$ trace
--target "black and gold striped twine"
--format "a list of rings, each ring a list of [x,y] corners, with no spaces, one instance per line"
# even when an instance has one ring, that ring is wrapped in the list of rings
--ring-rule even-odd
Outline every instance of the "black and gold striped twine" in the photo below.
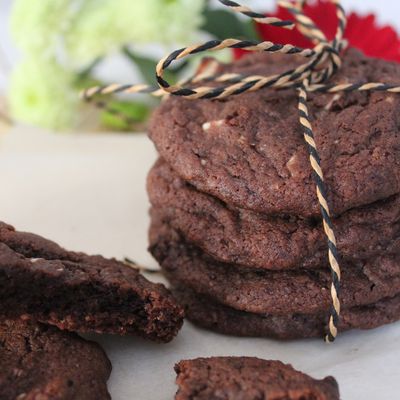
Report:
[[[294,16],[294,21],[287,21],[254,12],[247,7],[230,0],[219,0],[219,2],[237,12],[251,18],[256,22],[288,29],[296,28],[315,44],[313,49],[306,49],[288,44],[284,45],[266,41],[257,41],[230,39],[208,41],[199,45],[189,46],[176,50],[159,61],[156,68],[157,87],[143,84],[112,84],[104,86],[98,86],[85,90],[82,94],[83,100],[90,101],[103,108],[107,108],[107,102],[98,99],[99,96],[122,93],[126,94],[145,93],[158,97],[171,95],[180,96],[190,99],[218,99],[266,88],[294,88],[298,90],[299,97],[298,108],[300,123],[308,150],[323,222],[323,226],[328,245],[328,256],[332,279],[331,286],[331,308],[327,334],[324,339],[328,342],[333,342],[337,336],[340,317],[340,282],[341,276],[338,250],[329,208],[326,188],[319,155],[309,117],[307,105],[307,93],[314,92],[336,93],[358,91],[382,91],[392,93],[400,93],[400,85],[371,82],[334,84],[325,83],[340,69],[342,62],[340,54],[347,44],[344,35],[346,24],[346,16],[339,0],[329,0],[335,5],[338,24],[334,39],[330,42],[325,35],[303,11],[306,0],[288,1],[279,1],[278,4],[289,11]],[[305,58],[305,63],[295,68],[279,74],[267,76],[253,75],[249,76],[232,73],[219,75],[215,73],[215,68],[201,73],[186,81],[171,86],[163,77],[164,71],[174,62],[191,55],[209,51],[218,51],[227,48],[263,52],[289,54],[296,54]],[[210,82],[222,84],[214,87],[206,86],[191,87],[194,84],[206,84]]]

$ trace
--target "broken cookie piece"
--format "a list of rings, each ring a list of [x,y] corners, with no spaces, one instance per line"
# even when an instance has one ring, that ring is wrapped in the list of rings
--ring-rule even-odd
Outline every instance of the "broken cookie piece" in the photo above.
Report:
[[[21,320],[0,320],[0,399],[5,400],[72,400],[76,399],[95,400],[107,400],[111,398],[107,389],[107,381],[111,372],[111,364],[103,350],[96,343],[85,340],[75,334],[61,331],[54,327]]]
[[[212,357],[181,361],[175,367],[179,389],[174,399],[179,400],[258,400],[262,399],[275,400],[339,400],[339,391],[337,383],[333,377],[317,380],[310,377],[279,361],[272,361],[251,357]]]
[[[150,282],[136,270],[114,259],[106,259],[100,256],[90,256],[83,253],[70,252],[52,242],[34,234],[18,232],[12,227],[4,223],[0,223],[0,314],[10,318],[22,316],[27,319],[31,319],[50,324],[69,331],[120,334],[135,334],[159,342],[168,342],[177,334],[183,322],[183,310],[177,303],[171,294],[163,285]]]

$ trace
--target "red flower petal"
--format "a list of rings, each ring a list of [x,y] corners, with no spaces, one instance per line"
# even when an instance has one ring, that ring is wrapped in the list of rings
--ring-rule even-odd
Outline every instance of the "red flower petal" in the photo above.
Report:
[[[400,62],[400,38],[396,31],[391,26],[378,27],[374,15],[369,15],[362,17],[352,12],[348,19],[348,27],[345,33],[346,38],[352,46],[360,49],[368,56],[380,58],[392,61]]]

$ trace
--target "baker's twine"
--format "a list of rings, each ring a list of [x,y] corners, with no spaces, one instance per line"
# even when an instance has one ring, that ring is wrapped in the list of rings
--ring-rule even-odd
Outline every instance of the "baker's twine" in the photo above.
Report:
[[[318,151],[309,117],[307,102],[307,93],[314,92],[335,93],[357,91],[383,91],[393,93],[400,93],[400,86],[376,82],[329,84],[329,80],[342,65],[340,53],[347,45],[344,35],[346,24],[346,16],[339,0],[330,0],[335,6],[338,19],[338,25],[334,39],[329,42],[325,35],[303,11],[306,0],[298,0],[293,3],[288,1],[279,1],[278,4],[289,11],[294,16],[294,21],[287,21],[257,13],[231,0],[219,0],[219,2],[237,12],[247,16],[259,23],[280,27],[284,29],[292,29],[296,26],[301,33],[313,42],[314,49],[306,49],[288,44],[284,45],[266,41],[258,41],[231,39],[208,41],[202,44],[187,47],[174,51],[159,61],[156,68],[157,87],[144,84],[113,84],[89,88],[82,93],[82,98],[87,101],[92,101],[101,108],[107,108],[107,103],[99,100],[99,96],[120,93],[128,94],[137,93],[146,93],[159,97],[170,95],[180,96],[190,99],[220,99],[246,92],[252,92],[264,88],[295,88],[299,95],[298,106],[299,120],[307,147],[323,222],[323,226],[328,245],[328,256],[331,273],[331,304],[328,329],[325,339],[328,343],[333,342],[337,336],[340,316],[340,302],[339,298],[341,274],[338,251],[327,196],[327,192]],[[226,48],[243,49],[250,51],[289,54],[296,54],[305,58],[304,64],[279,74],[267,76],[255,75],[248,76],[234,73],[215,74],[216,68],[207,68],[192,78],[172,86],[163,78],[164,72],[172,63],[188,56],[206,51],[218,51]],[[187,86],[200,82],[206,86],[196,87]],[[219,84],[213,87],[207,85],[207,81]],[[107,109],[116,114],[117,110]]]

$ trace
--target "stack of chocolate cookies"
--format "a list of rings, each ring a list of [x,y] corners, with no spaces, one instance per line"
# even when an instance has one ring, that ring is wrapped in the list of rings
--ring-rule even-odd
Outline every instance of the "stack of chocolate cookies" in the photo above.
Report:
[[[148,188],[151,204],[150,248],[170,282],[176,295],[185,306],[187,317],[199,325],[227,334],[274,337],[284,339],[320,336],[326,330],[331,302],[330,287],[331,281],[326,242],[307,151],[303,139],[297,111],[298,96],[295,90],[263,89],[218,100],[192,100],[171,96],[154,114],[149,133],[160,155],[148,178]],[[348,94],[312,94],[309,100],[309,109],[325,178],[341,260],[342,278],[341,300],[342,310],[339,331],[354,328],[372,328],[400,319],[400,98],[397,94],[352,92]],[[349,49],[343,57],[344,64],[331,83],[370,81],[398,82],[400,65],[366,57],[354,49]],[[237,73],[245,75],[273,75],[294,67],[305,60],[294,56],[260,54],[248,56],[232,64],[219,66],[219,73]]]

